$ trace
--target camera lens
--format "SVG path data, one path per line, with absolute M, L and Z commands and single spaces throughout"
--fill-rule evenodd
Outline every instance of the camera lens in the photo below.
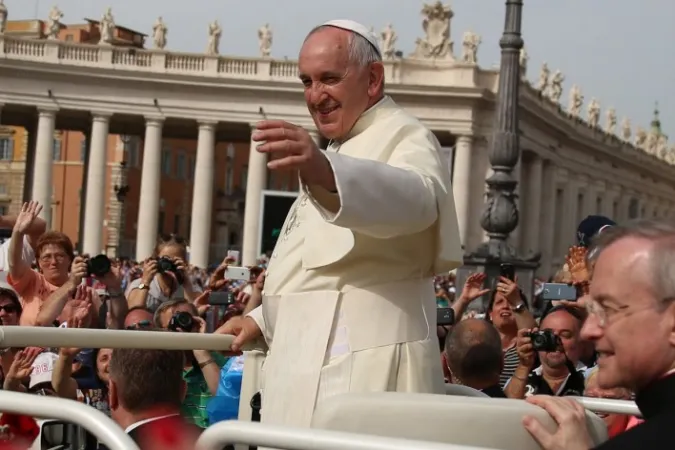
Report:
M 191 314 L 187 312 L 176 312 L 172 317 L 169 323 L 168 328 L 173 331 L 181 330 L 184 331 L 191 331 L 194 326 L 194 320 Z
M 93 275 L 98 277 L 102 277 L 111 271 L 111 262 L 109 258 L 105 255 L 101 254 L 87 261 L 87 270 L 89 275 Z

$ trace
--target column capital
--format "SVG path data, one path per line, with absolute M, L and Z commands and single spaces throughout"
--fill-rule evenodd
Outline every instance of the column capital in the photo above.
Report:
M 164 117 L 156 116 L 145 116 L 145 120 L 146 126 L 155 126 L 162 127 L 165 120 Z
M 90 112 L 93 121 L 108 121 L 112 115 L 114 113 L 102 111 L 92 111 Z
M 54 107 L 38 107 L 38 116 L 41 117 L 47 117 L 51 118 L 55 116 L 58 111 L 58 108 Z
M 472 144 L 474 140 L 474 136 L 469 134 L 465 134 L 457 136 L 456 140 L 456 144 Z
M 219 122 L 218 121 L 206 120 L 199 120 L 198 123 L 198 129 L 211 130 L 215 131 L 215 129 Z

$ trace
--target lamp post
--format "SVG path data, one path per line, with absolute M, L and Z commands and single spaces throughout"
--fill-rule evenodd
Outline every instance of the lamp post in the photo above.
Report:
M 464 255 L 464 266 L 457 274 L 457 285 L 460 290 L 469 272 L 484 271 L 488 278 L 486 286 L 493 288 L 499 276 L 501 264 L 508 263 L 514 266 L 518 275 L 518 283 L 531 301 L 534 272 L 537 268 L 540 255 L 536 255 L 528 260 L 519 259 L 516 251 L 508 242 L 509 235 L 515 230 L 519 221 L 519 212 L 515 201 L 517 181 L 511 174 L 520 157 L 519 128 L 519 107 L 518 102 L 521 79 L 520 52 L 523 47 L 523 41 L 521 35 L 522 0 L 506 0 L 506 15 L 503 35 L 500 40 L 501 58 L 498 93 L 495 113 L 494 132 L 489 153 L 489 159 L 493 174 L 486 180 L 488 191 L 484 208 L 480 222 L 489 239 L 478 247 L 474 252 Z M 487 305 L 488 298 L 483 298 L 483 304 Z

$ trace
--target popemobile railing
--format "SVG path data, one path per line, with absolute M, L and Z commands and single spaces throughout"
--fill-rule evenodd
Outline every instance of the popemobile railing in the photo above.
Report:
M 313 429 L 296 429 L 249 422 L 241 420 L 217 423 L 205 430 L 198 443 L 200 450 L 220 449 L 226 444 L 241 444 L 292 450 L 316 449 L 325 450 L 339 449 L 352 450 L 392 450 L 416 448 L 422 450 L 467 450 L 479 448 L 427 442 L 423 442 Z M 0 348 L 37 346 L 42 347 L 121 348 L 228 351 L 234 337 L 226 335 L 173 333 L 160 331 L 138 331 L 6 326 L 0 328 Z M 30 415 L 39 418 L 56 419 L 76 424 L 88 430 L 111 450 L 137 450 L 138 448 L 124 432 L 112 420 L 89 406 L 74 401 L 10 392 L 0 391 L 0 411 L 4 412 Z M 635 402 L 582 397 L 573 397 L 586 408 L 595 412 L 625 414 L 641 416 Z

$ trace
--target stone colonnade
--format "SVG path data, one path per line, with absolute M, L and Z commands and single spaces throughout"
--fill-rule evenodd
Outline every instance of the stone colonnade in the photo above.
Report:
M 586 216 L 600 214 L 619 222 L 634 218 L 669 219 L 675 215 L 675 207 L 672 200 L 632 189 L 619 179 L 610 180 L 606 174 L 604 181 L 561 167 L 554 160 L 546 158 L 534 151 L 525 150 L 513 173 L 519 184 L 517 189 L 520 217 L 518 228 L 511 234 L 511 242 L 521 255 L 527 257 L 541 252 L 541 274 L 546 276 L 564 264 L 564 257 L 569 246 L 575 244 L 577 226 Z M 487 139 L 468 135 L 456 136 L 453 170 L 453 190 L 457 212 L 461 239 L 466 250 L 474 251 L 486 237 L 480 226 L 486 188 L 485 179 L 491 171 L 487 157 Z
M 199 121 L 198 126 L 198 138 L 193 191 L 192 214 L 193 219 L 189 239 L 191 249 L 190 262 L 200 267 L 207 267 L 209 261 L 215 170 L 216 121 Z M 162 142 L 164 118 L 146 116 L 136 243 L 136 260 L 143 260 L 151 255 L 157 242 L 160 204 L 160 187 Z M 92 120 L 88 169 L 86 174 L 87 186 L 84 208 L 83 252 L 94 255 L 104 251 L 103 232 L 106 198 L 107 145 L 111 114 L 92 111 Z M 45 205 L 40 216 L 51 224 L 51 210 L 53 182 L 53 139 L 58 109 L 39 109 L 32 180 L 32 198 Z M 246 204 L 244 228 L 244 264 L 255 264 L 257 253 L 262 191 L 266 186 L 267 172 L 265 155 L 255 151 L 255 143 L 251 142 L 246 192 Z

